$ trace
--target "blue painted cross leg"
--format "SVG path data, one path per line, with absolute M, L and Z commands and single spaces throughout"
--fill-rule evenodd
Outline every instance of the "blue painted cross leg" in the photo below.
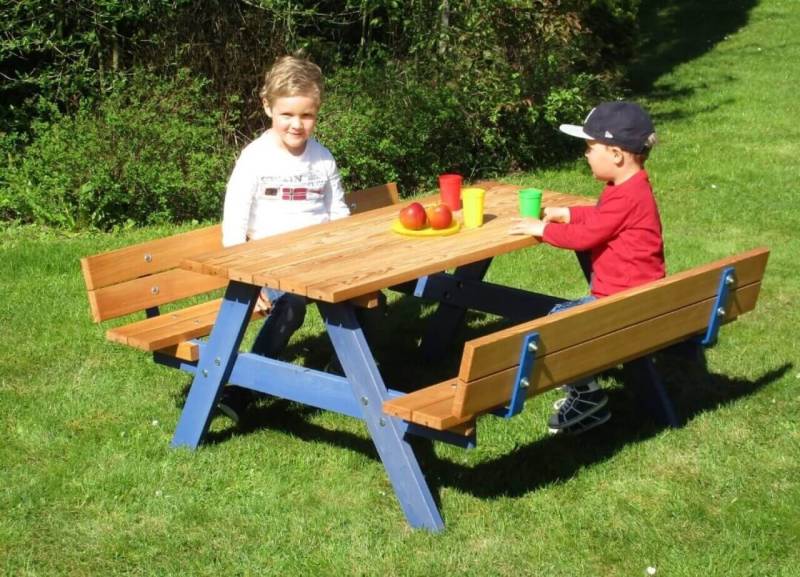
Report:
M 538 332 L 533 332 L 524 336 L 520 356 L 520 360 L 515 379 L 511 398 L 508 406 L 494 413 L 507 419 L 519 414 L 522 411 L 527 394 L 527 390 L 530 384 L 530 380 L 533 374 L 534 364 L 540 336 Z
M 172 447 L 185 446 L 191 448 L 196 448 L 205 434 L 211 421 L 212 412 L 223 385 L 227 382 L 235 363 L 239 346 L 245 331 L 260 289 L 258 286 L 232 281 L 227 288 L 216 322 L 209 337 L 208 345 L 199 360 L 196 373 L 171 443 Z
M 405 438 L 406 427 L 401 420 L 383 414 L 382 406 L 389 394 L 381 377 L 352 307 L 349 303 L 334 304 L 319 302 L 318 307 L 323 317 L 333 346 L 352 390 L 352 394 L 362 408 L 365 423 L 410 526 L 436 532 L 444 529 L 444 524 L 411 446 Z
M 700 339 L 700 343 L 705 347 L 713 346 L 716 343 L 719 329 L 724 318 L 728 311 L 730 300 L 730 289 L 736 286 L 736 272 L 734 267 L 727 267 L 721 272 L 716 299 L 710 315 L 708 327 L 704 336 Z

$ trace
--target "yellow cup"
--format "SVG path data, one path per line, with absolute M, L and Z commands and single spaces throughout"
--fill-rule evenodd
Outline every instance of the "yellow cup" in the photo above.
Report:
M 464 188 L 461 192 L 463 218 L 465 227 L 470 228 L 477 228 L 483 225 L 485 189 L 480 188 Z

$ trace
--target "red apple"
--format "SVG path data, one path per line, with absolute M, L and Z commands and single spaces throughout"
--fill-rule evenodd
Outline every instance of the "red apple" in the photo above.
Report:
M 434 229 L 444 229 L 449 227 L 452 222 L 452 213 L 449 207 L 444 204 L 439 204 L 427 215 L 431 226 Z
M 405 228 L 413 230 L 420 230 L 425 226 L 427 218 L 424 207 L 419 202 L 414 202 L 402 209 L 399 214 L 399 219 L 401 223 Z

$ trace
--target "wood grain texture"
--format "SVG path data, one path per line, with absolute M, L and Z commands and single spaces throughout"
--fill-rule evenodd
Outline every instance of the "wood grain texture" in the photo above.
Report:
M 227 286 L 227 280 L 180 269 L 174 269 L 88 292 L 88 296 L 94 320 L 98 322 L 144 310 Z
M 518 214 L 517 186 L 486 183 L 485 225 L 477 229 L 463 229 L 452 237 L 410 238 L 391 232 L 391 224 L 398 216 L 398 207 L 393 205 L 354 215 L 345 219 L 246 243 L 250 246 L 236 247 L 185 259 L 181 265 L 188 270 L 270 287 L 328 302 L 341 302 L 423 276 L 537 244 L 533 237 L 507 235 L 512 221 Z M 546 191 L 543 200 L 543 206 L 567 206 L 593 204 L 593 199 Z M 440 199 L 436 195 L 420 200 L 423 204 L 435 204 Z
M 764 275 L 769 253 L 766 248 L 759 248 L 669 276 L 663 279 L 545 317 L 511 327 L 466 343 L 458 376 L 461 381 L 470 381 L 518 364 L 521 345 L 525 335 L 535 331 L 540 333 L 539 355 L 545 355 L 603 335 L 685 306 L 713 297 L 717 293 L 721 270 L 732 265 L 736 270 L 737 286 L 741 287 L 760 281 Z
M 87 290 L 94 290 L 129 280 L 175 268 L 188 256 L 221 250 L 221 226 L 215 225 L 193 231 L 135 245 L 83 258 L 81 264 Z

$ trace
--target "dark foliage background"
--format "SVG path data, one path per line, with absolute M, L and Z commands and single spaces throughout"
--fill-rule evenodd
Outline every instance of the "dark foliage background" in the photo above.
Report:
M 290 0 L 105 0 L 93 1 L 0 0 L 0 152 L 4 169 L 0 174 L 0 218 L 43 223 L 74 229 L 218 217 L 225 181 L 240 148 L 266 127 L 257 94 L 262 74 L 280 54 L 301 51 L 321 65 L 329 83 L 317 135 L 333 152 L 350 189 L 397 179 L 404 194 L 432 185 L 438 172 L 459 170 L 470 179 L 535 167 L 562 159 L 569 144 L 553 129 L 561 122 L 579 121 L 592 104 L 620 92 L 622 65 L 632 56 L 639 0 L 468 0 L 464 1 L 328 0 L 301 2 Z

